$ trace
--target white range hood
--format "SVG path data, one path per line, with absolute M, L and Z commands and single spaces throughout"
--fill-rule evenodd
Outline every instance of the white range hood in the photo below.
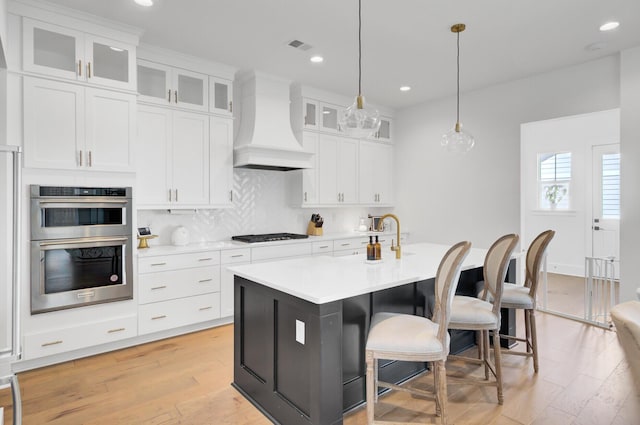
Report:
M 234 166 L 240 168 L 275 170 L 286 171 L 313 167 L 311 161 L 313 153 L 304 150 L 293 134 L 290 122 L 290 82 L 280 78 L 252 71 L 241 75 L 238 79 L 239 83 L 241 108 L 239 127 L 234 146 Z

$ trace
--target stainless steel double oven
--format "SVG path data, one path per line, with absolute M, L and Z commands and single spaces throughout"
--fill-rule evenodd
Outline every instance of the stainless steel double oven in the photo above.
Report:
M 133 295 L 132 248 L 132 212 L 130 187 L 107 188 L 103 187 L 62 187 L 31 185 L 31 314 L 121 300 L 131 299 Z

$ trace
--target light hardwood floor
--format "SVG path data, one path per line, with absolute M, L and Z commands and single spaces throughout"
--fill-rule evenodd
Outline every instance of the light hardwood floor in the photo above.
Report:
M 230 325 L 26 372 L 19 374 L 25 425 L 56 424 L 198 424 L 270 424 L 268 420 L 232 387 L 233 327 Z M 514 356 L 503 356 L 505 399 L 503 406 L 497 405 L 495 389 L 449 385 L 450 422 L 457 425 L 471 424 L 600 425 L 640 424 L 640 401 L 615 333 L 540 312 L 537 316 L 541 354 L 539 375 L 534 374 L 531 360 Z M 378 419 L 401 420 L 409 418 L 417 422 L 434 423 L 433 403 L 402 393 L 391 393 L 380 398 L 376 411 Z M 365 410 L 359 409 L 345 416 L 345 425 L 366 424 Z M 5 423 L 11 423 L 10 393 L 7 389 L 0 391 L 0 406 L 5 406 Z M 413 384 L 427 388 L 434 380 L 428 374 L 415 379 Z M 448 363 L 448 373 L 459 372 L 464 366 Z

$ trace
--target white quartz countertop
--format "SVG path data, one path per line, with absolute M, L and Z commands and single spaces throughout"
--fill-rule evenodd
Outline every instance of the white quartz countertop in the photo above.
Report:
M 395 253 L 387 250 L 383 250 L 383 259 L 373 264 L 366 261 L 364 256 L 353 256 L 339 257 L 323 256 L 307 257 L 229 267 L 234 274 L 250 280 L 316 304 L 322 304 L 394 287 L 408 283 L 434 278 L 440 261 L 450 246 L 427 243 L 402 245 L 402 258 L 396 261 Z M 463 270 L 482 267 L 487 250 L 472 248 L 463 265 Z

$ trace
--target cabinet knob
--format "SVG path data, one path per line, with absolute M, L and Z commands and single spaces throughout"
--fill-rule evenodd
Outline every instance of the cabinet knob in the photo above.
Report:
M 233 103 L 231 100 L 229 103 L 229 112 L 233 112 Z
M 83 165 L 83 152 L 81 149 L 79 152 L 79 166 L 82 167 Z
M 171 89 L 169 89 L 168 92 L 168 102 L 171 103 Z
M 82 62 L 80 59 L 78 62 L 78 76 L 82 76 Z
M 177 105 L 178 102 L 178 91 L 176 90 L 174 90 L 174 100 Z
M 87 78 L 91 78 L 91 64 L 89 61 L 87 64 Z

